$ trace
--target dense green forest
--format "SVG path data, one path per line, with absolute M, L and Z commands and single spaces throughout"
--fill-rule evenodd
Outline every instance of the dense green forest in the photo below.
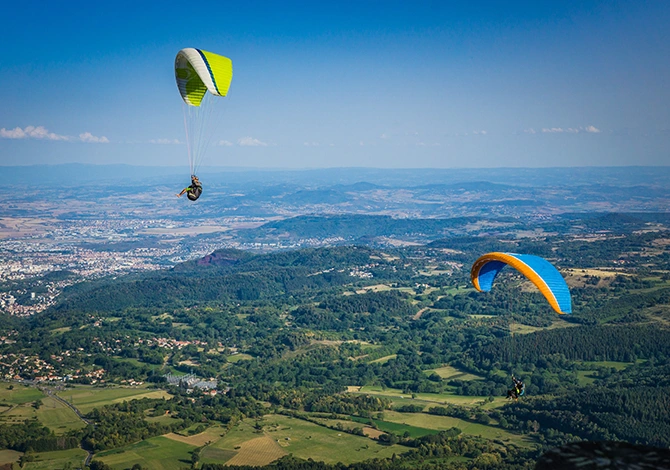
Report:
M 416 229 L 438 231 L 449 237 L 425 245 L 383 249 L 367 246 L 344 246 L 258 254 L 228 249 L 155 273 L 94 281 L 69 287 L 54 307 L 31 318 L 0 318 L 1 336 L 12 341 L 0 343 L 2 376 L 31 381 L 48 373 L 67 378 L 67 384 L 123 384 L 140 380 L 173 396 L 100 405 L 85 414 L 90 425 L 58 435 L 35 419 L 0 427 L 0 448 L 27 450 L 67 449 L 79 445 L 94 452 L 119 448 L 171 432 L 194 432 L 220 425 L 223 436 L 246 420 L 261 421 L 265 415 L 290 416 L 329 429 L 365 436 L 362 427 L 375 428 L 376 443 L 402 447 L 395 457 L 338 466 L 286 456 L 270 466 L 277 469 L 530 468 L 540 452 L 552 446 L 580 439 L 609 439 L 670 447 L 670 273 L 667 231 L 657 228 L 669 220 L 663 215 L 584 216 L 576 213 L 544 223 L 545 235 L 523 238 L 507 232 L 518 222 L 503 220 L 498 233 L 462 236 L 457 228 L 477 221 L 469 219 L 427 222 Z M 491 293 L 477 293 L 470 284 L 469 266 L 481 253 L 493 250 L 530 253 L 546 257 L 559 267 L 571 288 L 574 314 L 557 316 L 537 291 L 514 270 L 502 273 Z M 493 433 L 508 432 L 528 439 L 529 446 L 514 446 L 498 438 L 423 427 L 439 417 L 482 426 Z M 218 396 L 166 382 L 165 375 L 191 374 L 218 380 Z M 363 236 L 370 231 L 357 217 L 327 218 L 322 228 L 341 226 L 352 236 Z M 274 223 L 264 230 L 311 233 L 311 218 Z M 515 374 L 526 383 L 526 396 L 516 402 L 502 402 Z M 401 222 L 384 219 L 366 219 L 364 224 L 380 224 L 380 232 L 409 230 Z M 206 461 L 196 468 L 224 468 Z M 103 461 L 94 461 L 90 468 L 105 468 Z M 410 419 L 422 426 L 401 424 Z

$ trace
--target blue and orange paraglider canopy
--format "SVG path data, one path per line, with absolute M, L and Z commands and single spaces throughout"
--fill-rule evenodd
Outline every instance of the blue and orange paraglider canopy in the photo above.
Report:
M 471 270 L 471 279 L 475 288 L 479 291 L 487 292 L 491 290 L 496 277 L 505 266 L 510 266 L 522 274 L 536 286 L 544 296 L 555 311 L 560 314 L 572 313 L 571 297 L 569 289 L 564 279 L 558 270 L 546 260 L 538 256 L 523 254 L 493 252 L 481 256 L 474 263 Z

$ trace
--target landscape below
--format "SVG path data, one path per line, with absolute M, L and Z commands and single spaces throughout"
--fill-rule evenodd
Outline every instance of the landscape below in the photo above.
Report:
M 231 237 L 261 246 L 268 240 L 338 240 L 288 249 L 239 250 L 229 245 L 176 264 L 86 277 L 85 271 L 35 273 L 27 277 L 2 277 L 0 297 L 30 308 L 30 293 L 67 278 L 49 305 L 37 312 L 0 313 L 0 467 L 34 469 L 98 468 L 212 469 L 268 466 L 279 469 L 410 469 L 531 469 L 543 451 L 580 440 L 615 440 L 666 448 L 670 447 L 670 214 L 659 212 L 622 213 L 564 213 L 540 216 L 464 216 L 436 219 L 357 215 L 301 216 L 233 230 Z M 572 289 L 573 315 L 557 315 L 528 280 L 511 271 L 501 273 L 491 293 L 476 293 L 470 282 L 470 266 L 479 255 L 492 251 L 531 253 L 552 260 Z M 513 375 L 524 379 L 527 395 L 516 401 L 504 399 Z M 164 239 L 144 238 L 111 248 L 121 254 Z M 190 247 L 213 237 L 206 234 L 193 237 Z M 27 243 L 28 238 L 13 237 L 6 243 Z

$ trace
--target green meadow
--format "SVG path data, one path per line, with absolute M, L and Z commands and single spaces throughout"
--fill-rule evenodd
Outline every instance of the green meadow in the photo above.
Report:
M 205 449 L 202 454 L 202 462 L 221 462 L 221 457 L 236 458 L 235 465 L 253 464 L 252 462 L 239 459 L 238 454 L 242 454 L 245 443 L 265 437 L 278 444 L 277 458 L 288 453 L 300 458 L 334 463 L 341 462 L 345 464 L 375 458 L 391 457 L 395 453 L 399 454 L 407 450 L 400 446 L 384 446 L 367 437 L 351 435 L 345 432 L 333 430 L 301 419 L 280 415 L 266 415 L 259 423 L 263 427 L 260 433 L 254 427 L 255 421 L 247 419 L 241 422 L 222 438 Z
M 73 388 L 58 392 L 58 396 L 71 403 L 83 413 L 86 414 L 95 408 L 110 404 L 144 398 L 169 398 L 170 396 L 166 391 L 141 387 L 103 387 L 78 385 Z
M 33 462 L 28 462 L 23 466 L 23 470 L 52 470 L 65 468 L 68 464 L 74 469 L 82 467 L 87 454 L 84 450 L 78 448 L 60 451 L 46 452 L 35 453 L 36 460 Z
M 40 422 L 54 431 L 58 435 L 62 435 L 68 431 L 85 427 L 85 423 L 75 414 L 75 412 L 64 404 L 52 397 L 45 397 L 42 401 L 42 406 L 36 412 L 36 416 Z
M 431 406 L 451 404 L 469 407 L 476 406 L 481 406 L 485 409 L 490 409 L 502 406 L 506 403 L 505 397 L 493 397 L 493 401 L 489 402 L 488 397 L 480 396 L 468 396 L 445 393 L 438 394 L 434 393 L 417 393 L 413 399 L 411 394 L 407 394 L 398 389 L 386 388 L 385 389 L 379 386 L 362 386 L 360 390 L 349 392 L 352 393 L 374 395 L 390 399 L 393 405 L 400 405 L 407 404 Z
M 107 451 L 99 452 L 94 455 L 94 460 L 99 460 L 109 465 L 112 469 L 119 470 L 131 468 L 134 464 L 138 464 L 145 468 L 155 470 L 177 470 L 190 467 L 191 459 L 191 452 L 197 447 L 185 443 L 172 440 L 162 436 L 157 436 L 131 445 Z

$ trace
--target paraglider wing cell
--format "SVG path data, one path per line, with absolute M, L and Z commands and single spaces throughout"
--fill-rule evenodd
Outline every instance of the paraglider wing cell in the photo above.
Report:
M 570 292 L 566 283 L 559 271 L 548 261 L 538 256 L 521 254 L 492 252 L 481 256 L 473 265 L 471 272 L 472 283 L 478 291 L 487 292 L 491 290 L 494 281 L 499 272 L 507 265 L 511 266 L 525 276 L 537 287 L 558 314 L 572 313 Z

